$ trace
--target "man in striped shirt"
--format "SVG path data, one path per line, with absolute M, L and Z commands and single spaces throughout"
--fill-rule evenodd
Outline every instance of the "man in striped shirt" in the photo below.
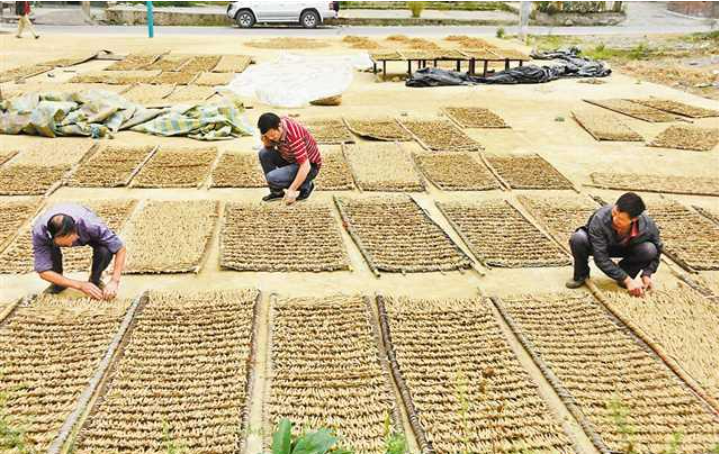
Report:
M 318 174 L 322 163 L 322 158 L 315 140 L 306 128 L 297 122 L 287 117 L 280 117 L 273 113 L 263 113 L 258 120 L 258 127 L 262 135 L 263 148 L 259 151 L 259 159 L 269 187 L 270 193 L 262 199 L 268 202 L 284 198 L 286 204 L 291 204 L 297 201 L 307 199 L 314 190 L 314 180 Z

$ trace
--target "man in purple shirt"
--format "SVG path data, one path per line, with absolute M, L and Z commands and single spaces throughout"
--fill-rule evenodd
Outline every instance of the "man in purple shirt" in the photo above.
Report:
M 40 216 L 33 226 L 32 235 L 34 258 L 34 268 L 41 278 L 51 283 L 50 293 L 58 293 L 69 287 L 79 290 L 94 299 L 112 299 L 116 296 L 122 271 L 125 263 L 126 249 L 120 238 L 94 213 L 90 209 L 78 204 L 67 203 L 53 206 Z M 91 246 L 93 250 L 90 278 L 88 282 L 72 280 L 63 276 L 62 247 L 78 247 L 87 245 Z M 114 255 L 115 261 L 111 280 L 107 285 L 103 285 L 101 278 L 104 271 L 109 265 Z

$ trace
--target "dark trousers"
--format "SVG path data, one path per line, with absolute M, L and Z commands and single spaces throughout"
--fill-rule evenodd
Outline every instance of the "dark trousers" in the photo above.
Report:
M 610 257 L 619 257 L 623 259 L 617 265 L 633 278 L 653 261 L 656 257 L 658 252 L 656 247 L 653 243 L 645 242 L 628 247 L 617 246 L 608 248 Z M 588 277 L 590 273 L 590 269 L 588 263 L 589 258 L 593 253 L 587 232 L 583 229 L 578 229 L 571 237 L 569 242 L 574 261 L 574 280 L 582 280 Z
M 272 192 L 281 192 L 285 189 L 289 188 L 298 173 L 299 165 L 295 163 L 290 163 L 284 160 L 278 151 L 272 149 L 264 148 L 259 151 L 259 160 L 269 187 Z M 311 169 L 302 185 L 299 189 L 301 193 L 306 193 L 309 189 L 312 182 L 318 174 L 319 170 L 315 164 L 311 164 Z
M 102 273 L 107 269 L 113 258 L 114 254 L 106 247 L 102 245 L 91 245 L 93 252 L 91 270 L 89 281 L 98 286 L 101 281 Z M 51 251 L 52 267 L 52 271 L 63 275 L 63 255 L 60 247 L 52 247 Z

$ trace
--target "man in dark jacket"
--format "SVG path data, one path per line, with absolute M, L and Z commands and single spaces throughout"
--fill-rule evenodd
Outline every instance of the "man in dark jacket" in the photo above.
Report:
M 658 267 L 663 246 L 656 223 L 645 212 L 646 207 L 642 199 L 635 193 L 629 192 L 622 195 L 615 204 L 602 207 L 591 216 L 586 226 L 579 228 L 571 237 L 569 241 L 574 260 L 574 276 L 566 284 L 567 288 L 579 288 L 589 276 L 590 270 L 588 263 L 589 256 L 593 254 L 595 263 L 606 275 L 613 279 L 633 296 L 641 296 L 653 287 L 652 278 Z M 622 257 L 619 263 L 612 262 L 611 257 Z

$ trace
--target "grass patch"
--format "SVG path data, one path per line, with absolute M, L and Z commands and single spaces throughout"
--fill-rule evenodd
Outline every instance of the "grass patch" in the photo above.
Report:
M 640 60 L 646 60 L 660 56 L 659 52 L 643 43 L 641 43 L 634 47 L 628 49 L 624 49 L 607 47 L 604 43 L 601 43 L 592 48 L 583 49 L 583 54 L 588 57 L 599 60 L 605 60 L 622 62 Z
M 460 2 L 440 1 L 428 1 L 424 3 L 426 9 L 441 10 L 487 11 L 499 11 L 516 12 L 513 8 L 503 2 L 464 1 Z M 408 2 L 400 1 L 391 1 L 387 2 L 375 1 L 342 1 L 340 4 L 340 10 L 345 9 L 369 9 L 396 10 L 409 9 Z

